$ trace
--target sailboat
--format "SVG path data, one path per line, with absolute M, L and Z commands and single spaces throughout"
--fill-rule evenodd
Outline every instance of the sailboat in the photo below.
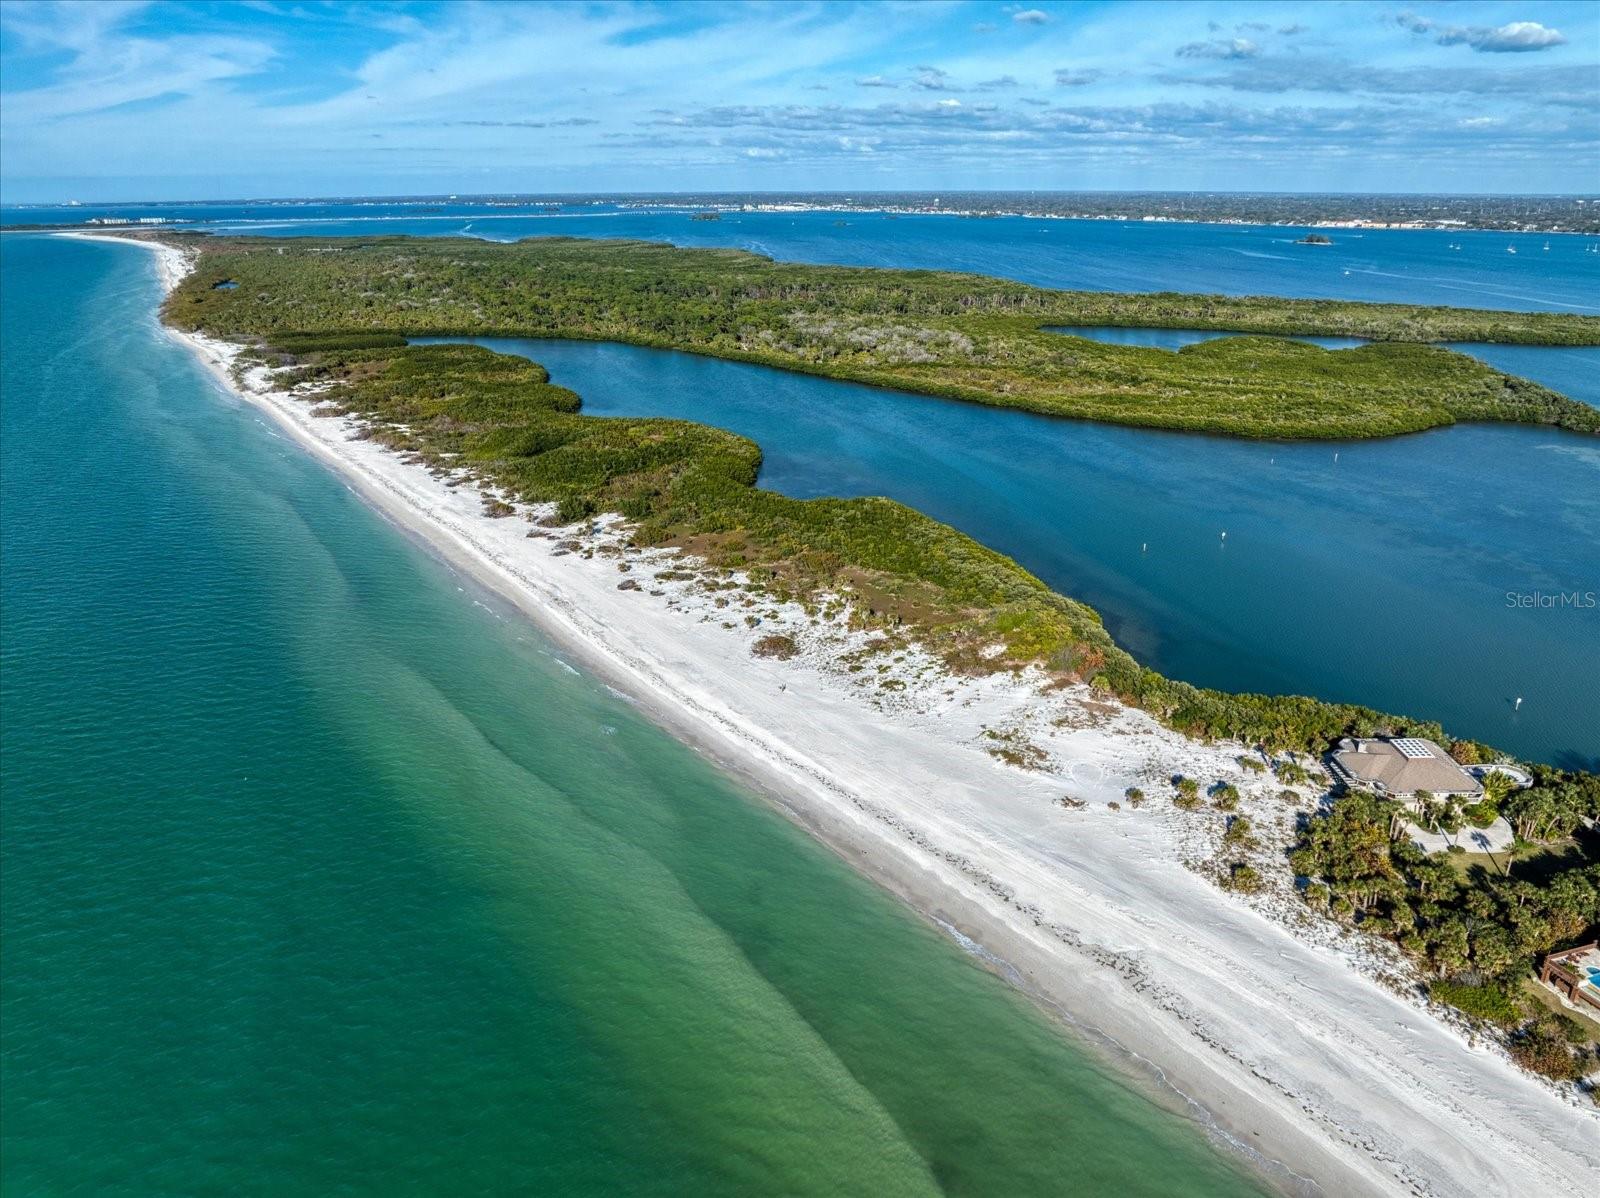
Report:
M 1510 254 L 1516 254 L 1517 252 L 1515 246 L 1508 246 L 1506 251 Z

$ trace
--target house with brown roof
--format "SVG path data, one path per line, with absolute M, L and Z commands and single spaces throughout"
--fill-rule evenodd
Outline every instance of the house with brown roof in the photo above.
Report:
M 1427 792 L 1437 797 L 1475 802 L 1483 796 L 1483 784 L 1463 769 L 1435 742 L 1423 738 L 1401 737 L 1364 739 L 1344 738 L 1330 758 L 1330 768 L 1335 777 L 1350 786 L 1372 791 L 1382 797 L 1403 800 L 1411 799 L 1419 792 Z

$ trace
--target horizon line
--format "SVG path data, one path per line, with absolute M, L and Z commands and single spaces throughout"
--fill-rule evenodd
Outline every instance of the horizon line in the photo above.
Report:
M 215 196 L 181 199 L 121 199 L 78 200 L 74 198 L 25 202 L 0 202 L 0 210 L 24 208 L 131 205 L 234 204 L 336 201 L 341 200 L 398 200 L 616 198 L 793 196 L 860 197 L 961 195 L 966 196 L 1171 196 L 1334 198 L 1338 199 L 1410 197 L 1440 199 L 1557 199 L 1600 203 L 1600 191 L 1458 192 L 1398 190 L 1394 191 L 1252 190 L 1157 188 L 1126 189 L 1104 188 L 1057 189 L 981 188 L 953 186 L 945 188 L 866 189 L 861 188 L 687 189 L 657 191 L 624 189 L 548 191 L 422 192 L 352 192 L 309 195 L 267 195 Z

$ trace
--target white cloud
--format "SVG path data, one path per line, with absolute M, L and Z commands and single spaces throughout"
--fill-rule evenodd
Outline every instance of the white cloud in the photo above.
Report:
M 1175 52 L 1176 57 L 1196 59 L 1237 60 L 1256 58 L 1261 51 L 1255 42 L 1241 38 L 1235 38 L 1200 42 L 1193 42 L 1179 47 Z
M 1462 30 L 1451 29 L 1439 37 L 1441 44 L 1455 44 L 1459 41 L 1469 45 L 1475 50 L 1491 52 L 1514 52 L 1537 51 L 1566 43 L 1566 37 L 1557 30 L 1546 27 L 1539 23 L 1523 21 L 1511 23 L 1489 30 L 1470 28 Z
M 92 4 L 45 3 L 0 5 L 0 26 L 32 48 L 48 50 L 68 49 L 82 53 L 90 51 L 128 19 L 150 6 L 148 0 L 103 0 Z
M 5 31 L 36 51 L 67 54 L 67 60 L 48 85 L 7 93 L 5 103 L 7 122 L 46 122 L 164 98 L 197 95 L 213 84 L 254 74 L 278 56 L 272 46 L 256 39 L 210 34 L 181 34 L 161 40 L 129 35 L 122 27 L 147 6 L 141 3 L 108 3 L 83 5 L 2 5 L 0 15 Z
M 0 0 L 6 58 L 1 116 L 7 181 L 76 178 L 166 179 L 165 190 L 253 192 L 267 187 L 404 191 L 434 179 L 448 190 L 490 168 L 497 188 L 529 186 L 533 162 L 553 186 L 608 187 L 647 170 L 676 185 L 735 184 L 745 171 L 859 186 L 849 171 L 913 172 L 927 184 L 969 169 L 974 179 L 1050 177 L 1065 155 L 1134 174 L 1083 176 L 1159 183 L 1215 181 L 1214 155 L 1242 147 L 1314 144 L 1325 154 L 1354 153 L 1406 163 L 1448 161 L 1447 148 L 1555 164 L 1536 177 L 1580 176 L 1595 141 L 1593 55 L 1569 23 L 1570 50 L 1530 60 L 1504 50 L 1546 48 L 1561 32 L 1523 20 L 1480 30 L 1409 17 L 1417 43 L 1405 61 L 1367 66 L 1370 37 L 1413 39 L 1387 16 L 1342 53 L 1346 30 L 1323 21 L 1298 54 L 1284 42 L 1299 31 L 1275 14 L 1263 33 L 1233 18 L 1174 53 L 1172 21 L 1150 21 L 1148 8 L 1118 2 L 1067 18 L 1026 0 L 980 15 L 960 5 L 719 7 L 716 19 L 677 23 L 650 5 L 542 6 L 482 3 L 443 6 L 425 22 L 274 0 L 280 20 L 240 19 L 236 8 L 103 3 L 29 4 Z M 1306 108 L 1276 107 L 1266 95 L 1324 95 Z M 1226 92 L 1234 104 L 1173 105 L 1175 98 Z M 702 114 L 749 112 L 748 122 L 725 128 Z M 1434 48 L 1435 41 L 1501 55 L 1499 61 Z M 986 39 L 968 32 L 979 15 L 1003 27 Z M 1460 94 L 1460 103 L 1406 103 L 1399 97 Z M 323 37 L 332 21 L 349 36 Z
M 1431 19 L 1407 11 L 1396 18 L 1397 23 L 1414 34 L 1432 35 L 1437 44 L 1446 46 L 1465 45 L 1478 52 L 1499 53 L 1540 51 L 1564 44 L 1568 41 L 1561 32 L 1534 21 L 1512 22 L 1498 27 L 1442 25 Z

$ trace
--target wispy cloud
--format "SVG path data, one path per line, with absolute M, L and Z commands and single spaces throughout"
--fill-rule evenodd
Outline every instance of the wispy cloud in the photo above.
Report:
M 60 3 L 0 5 L 0 32 L 34 51 L 63 59 L 50 83 L 5 92 L 6 117 L 38 124 L 153 101 L 197 95 L 216 84 L 255 74 L 278 55 L 276 49 L 266 40 L 217 34 L 181 34 L 162 39 L 129 34 L 122 28 L 149 6 L 142 3 L 108 2 L 84 5 Z
M 1476 51 L 1495 53 L 1536 52 L 1565 44 L 1567 39 L 1561 32 L 1534 21 L 1516 21 L 1496 27 L 1451 25 L 1444 25 L 1411 12 L 1404 12 L 1395 19 L 1402 27 L 1418 35 L 1431 36 L 1436 43 L 1444 46 L 1465 45 Z
M 1104 75 L 1103 71 L 1091 68 L 1087 69 L 1058 68 L 1054 72 L 1054 84 L 1059 87 L 1078 87 L 1087 86 L 1100 80 Z
M 1542 0 L 1533 22 L 1509 0 L 1474 0 L 1471 24 L 1443 22 L 1444 7 L 1398 17 L 1373 3 L 1369 20 L 1329 19 L 1333 10 L 1307 0 L 1209 6 L 1196 26 L 1190 9 L 1106 0 L 1093 5 L 825 2 L 754 6 L 410 0 L 353 7 L 279 0 L 232 4 L 54 3 L 0 1 L 0 145 L 9 199 L 23 187 L 62 190 L 61 179 L 207 179 L 167 185 L 239 193 L 617 187 L 973 185 L 1440 187 L 1470 168 L 1473 187 L 1583 188 L 1600 140 L 1600 5 Z
M 700 131 L 705 146 L 760 137 L 776 138 L 799 154 L 825 148 L 844 136 L 874 136 L 878 153 L 916 155 L 936 151 L 1031 161 L 1042 154 L 1070 152 L 1097 156 L 1109 143 L 1173 154 L 1216 153 L 1223 144 L 1253 156 L 1276 148 L 1350 153 L 1352 128 L 1359 128 L 1361 153 L 1396 151 L 1433 156 L 1460 152 L 1459 136 L 1490 129 L 1489 121 L 1463 122 L 1442 110 L 1420 123 L 1405 109 L 1374 105 L 1361 108 L 1282 106 L 1261 109 L 1232 104 L 1083 105 L 1025 112 L 990 104 L 966 104 L 952 99 L 929 103 L 899 102 L 862 107 L 772 106 L 746 105 L 713 107 L 689 113 L 670 122 L 678 131 Z M 1552 129 L 1527 132 L 1527 144 L 1551 143 Z M 653 131 L 639 134 L 638 144 L 647 144 L 661 135 Z M 665 123 L 652 119 L 645 129 Z
M 525 120 L 458 120 L 439 122 L 442 127 L 504 128 L 536 129 L 559 128 L 572 128 L 592 126 L 599 123 L 596 118 L 576 117 L 547 121 Z
M 1161 77 L 1170 83 L 1259 94 L 1298 92 L 1366 96 L 1391 99 L 1428 95 L 1452 95 L 1506 98 L 1600 113 L 1600 97 L 1593 88 L 1594 70 L 1584 67 L 1540 66 L 1512 70 L 1487 67 L 1431 67 L 1383 68 L 1323 57 L 1298 56 L 1291 59 L 1261 60 L 1238 64 L 1219 74 L 1200 76 L 1167 74 Z
M 1238 60 L 1256 58 L 1260 53 L 1259 45 L 1247 39 L 1235 38 L 1193 42 L 1180 46 L 1175 52 L 1176 57 L 1193 59 Z

